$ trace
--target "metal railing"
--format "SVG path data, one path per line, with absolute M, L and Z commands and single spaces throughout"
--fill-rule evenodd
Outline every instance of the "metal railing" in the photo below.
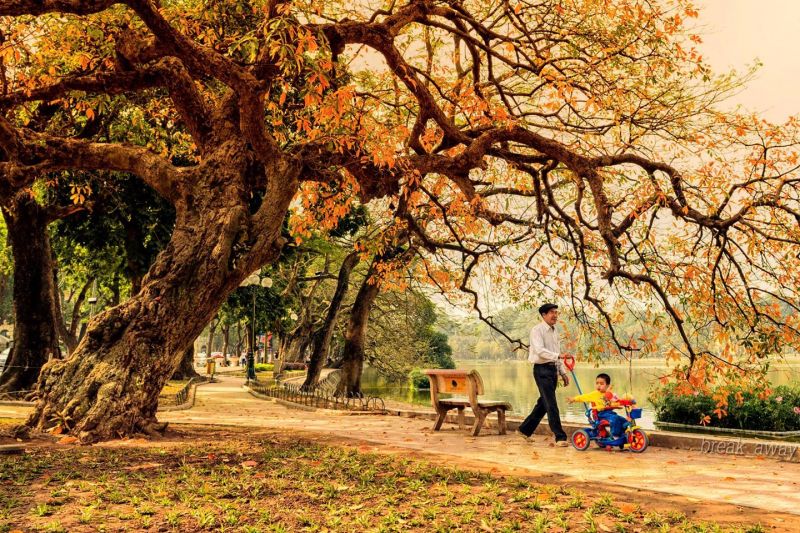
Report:
M 158 403 L 162 406 L 179 406 L 184 404 L 188 399 L 192 387 L 202 383 L 207 383 L 211 379 L 204 377 L 193 377 L 177 392 L 175 394 L 167 396 L 161 396 Z
M 362 411 L 385 411 L 385 402 L 379 397 L 366 396 L 362 397 L 343 397 L 334 395 L 339 379 L 339 372 L 333 372 L 318 384 L 314 389 L 309 391 L 301 390 L 300 386 L 282 383 L 266 384 L 251 381 L 249 386 L 253 391 L 266 396 L 310 407 L 341 410 Z

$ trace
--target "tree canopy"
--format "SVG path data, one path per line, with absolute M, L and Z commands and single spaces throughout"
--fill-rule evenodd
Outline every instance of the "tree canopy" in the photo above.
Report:
M 452 296 L 457 290 L 483 315 L 482 284 L 492 281 L 518 299 L 541 294 L 567 301 L 590 328 L 599 320 L 605 333 L 597 338 L 612 350 L 626 347 L 614 327 L 622 318 L 610 310 L 621 300 L 646 302 L 628 311 L 644 317 L 655 304 L 670 318 L 663 326 L 681 340 L 669 350 L 671 357 L 687 356 L 683 375 L 700 384 L 713 372 L 742 372 L 778 343 L 799 344 L 800 177 L 797 171 L 798 120 L 775 126 L 755 116 L 721 111 L 719 103 L 744 80 L 713 74 L 703 62 L 687 23 L 698 14 L 689 0 L 558 0 L 494 2 L 479 0 L 414 0 L 399 2 L 236 1 L 210 2 L 131 0 L 1 0 L 0 198 L 7 198 L 42 175 L 67 170 L 129 172 L 139 177 L 176 209 L 173 237 L 150 269 L 138 294 L 94 320 L 75 357 L 46 368 L 39 384 L 40 400 L 32 422 L 46 428 L 57 420 L 86 441 L 106 434 L 155 429 L 154 408 L 160 377 L 145 385 L 130 375 L 169 376 L 181 352 L 246 276 L 281 255 L 283 220 L 293 204 L 292 232 L 298 242 L 318 223 L 332 229 L 356 202 L 366 203 L 390 225 L 374 251 L 386 259 L 398 248 L 419 256 L 418 273 Z M 108 110 L 112 96 L 124 99 L 112 107 L 129 125 L 112 139 L 77 130 Z M 72 121 L 38 119 L 36 110 L 45 105 L 59 106 Z M 152 138 L 140 134 L 156 125 L 164 131 Z

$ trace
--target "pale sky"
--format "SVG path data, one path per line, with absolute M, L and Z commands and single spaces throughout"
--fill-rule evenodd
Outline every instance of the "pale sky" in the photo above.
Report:
M 757 75 L 744 91 L 733 98 L 733 102 L 742 105 L 769 120 L 783 123 L 789 116 L 800 114 L 800 0 L 696 0 L 700 9 L 699 32 L 703 40 L 700 50 L 707 61 L 717 72 L 733 69 L 744 71 L 757 57 L 763 64 Z

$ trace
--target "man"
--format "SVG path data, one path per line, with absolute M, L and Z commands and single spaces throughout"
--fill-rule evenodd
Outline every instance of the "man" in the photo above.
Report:
M 555 393 L 559 374 L 565 387 L 569 385 L 569 379 L 563 362 L 560 356 L 560 342 L 555 327 L 558 317 L 558 306 L 550 302 L 539 307 L 539 312 L 542 318 L 542 322 L 533 327 L 530 333 L 529 360 L 533 365 L 533 375 L 540 395 L 530 414 L 519 427 L 518 431 L 527 438 L 532 435 L 546 413 L 549 425 L 555 437 L 556 445 L 562 447 L 567 446 L 567 435 L 562 428 Z

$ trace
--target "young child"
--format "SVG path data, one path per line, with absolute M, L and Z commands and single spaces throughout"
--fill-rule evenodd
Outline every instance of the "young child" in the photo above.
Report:
M 620 437 L 624 432 L 627 420 L 615 412 L 611 406 L 619 399 L 614 393 L 609 390 L 611 379 L 609 375 L 604 373 L 599 373 L 596 378 L 594 391 L 567 399 L 571 403 L 582 402 L 586 403 L 590 402 L 597 411 L 599 420 L 606 420 L 609 422 L 611 435 L 615 438 Z

